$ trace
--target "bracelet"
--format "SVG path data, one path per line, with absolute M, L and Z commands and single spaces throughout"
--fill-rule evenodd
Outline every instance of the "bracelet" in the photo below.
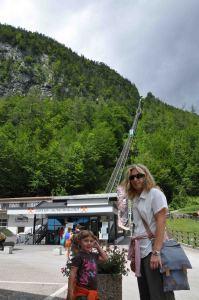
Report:
M 156 256 L 160 256 L 160 251 L 156 250 L 153 250 L 152 253 L 152 255 Z

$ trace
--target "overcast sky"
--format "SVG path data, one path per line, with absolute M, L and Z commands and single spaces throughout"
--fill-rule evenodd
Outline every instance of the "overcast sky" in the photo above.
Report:
M 69 47 L 76 52 L 90 59 L 103 62 L 115 70 L 136 85 L 141 95 L 145 96 L 150 91 L 163 101 L 178 107 L 190 110 L 192 104 L 199 111 L 199 0 L 0 0 L 0 22 L 42 33 L 53 38 Z

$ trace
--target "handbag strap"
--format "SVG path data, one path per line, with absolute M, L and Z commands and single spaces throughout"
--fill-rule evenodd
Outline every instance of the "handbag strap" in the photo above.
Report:
M 142 221 L 147 233 L 149 237 L 154 237 L 154 235 L 151 230 L 148 224 L 144 219 L 141 214 L 138 208 L 136 207 L 140 217 Z
M 150 238 L 154 238 L 155 236 L 151 230 L 148 224 L 144 219 L 141 214 L 138 208 L 136 207 L 140 217 L 142 221 L 147 233 L 149 237 Z M 165 236 L 164 240 L 169 240 L 167 239 L 172 238 L 172 237 L 171 233 L 170 235 L 167 229 L 165 227 Z

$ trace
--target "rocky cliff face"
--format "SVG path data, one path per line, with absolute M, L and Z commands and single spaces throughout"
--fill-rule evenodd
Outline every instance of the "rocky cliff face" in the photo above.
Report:
M 24 53 L 16 47 L 14 47 L 6 43 L 0 43 L 0 67 L 1 71 L 0 78 L 0 97 L 6 96 L 17 95 L 15 94 L 24 95 L 28 94 L 32 92 L 37 93 L 42 97 L 52 97 L 52 89 L 53 73 L 50 65 L 48 56 L 45 54 L 35 57 L 30 56 Z
M 94 101 L 100 98 L 106 101 L 113 99 L 119 101 L 127 101 L 127 99 L 139 99 L 139 94 L 136 86 L 103 63 L 95 62 L 78 55 L 69 48 L 61 44 L 50 38 L 37 33 L 28 32 L 24 30 L 15 28 L 10 25 L 0 25 L 0 98 L 15 95 L 35 95 L 39 98 L 44 98 L 48 97 L 59 100 L 67 98 L 75 99 L 76 98 L 85 98 Z

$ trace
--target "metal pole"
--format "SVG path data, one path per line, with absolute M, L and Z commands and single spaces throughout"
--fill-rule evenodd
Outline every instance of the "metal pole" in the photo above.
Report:
M 34 214 L 33 227 L 33 246 L 35 243 L 35 233 L 36 219 L 36 214 Z

